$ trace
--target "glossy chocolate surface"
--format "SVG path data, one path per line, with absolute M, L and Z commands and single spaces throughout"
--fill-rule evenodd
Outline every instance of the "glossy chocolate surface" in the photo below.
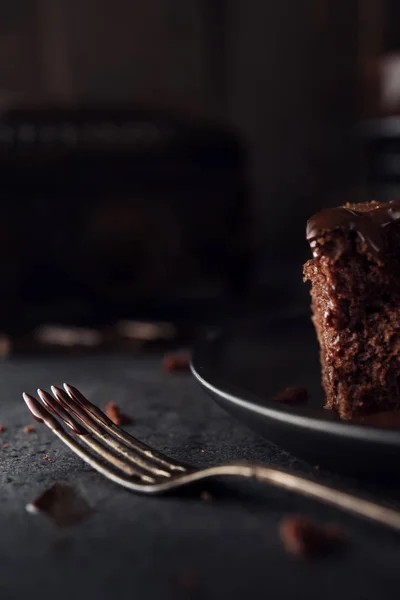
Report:
M 385 239 L 384 232 L 387 226 L 396 223 L 400 223 L 400 199 L 385 203 L 372 202 L 367 204 L 354 204 L 336 208 L 327 209 L 317 213 L 310 218 L 307 224 L 306 237 L 311 246 L 313 246 L 313 242 L 326 233 L 335 229 L 352 230 L 356 232 L 372 254 L 379 255 L 385 253 Z

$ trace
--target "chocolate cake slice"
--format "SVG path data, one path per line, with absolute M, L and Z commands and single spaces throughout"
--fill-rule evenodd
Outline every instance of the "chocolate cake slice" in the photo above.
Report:
M 326 408 L 334 409 L 344 419 L 379 411 L 400 409 L 400 199 L 386 204 L 374 202 L 362 204 L 351 204 L 317 213 L 307 223 L 307 238 L 314 257 L 304 265 L 304 279 L 311 281 L 311 289 L 313 320 L 320 346 L 322 381 L 326 396 Z

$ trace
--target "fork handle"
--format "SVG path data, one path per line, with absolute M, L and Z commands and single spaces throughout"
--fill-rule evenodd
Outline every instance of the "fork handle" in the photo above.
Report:
M 197 479 L 196 474 L 200 475 L 199 479 L 218 476 L 236 476 L 248 478 L 254 478 L 260 481 L 266 482 L 276 487 L 296 492 L 304 496 L 310 497 L 356 515 L 376 522 L 400 531 L 400 512 L 376 503 L 311 480 L 296 474 L 273 467 L 268 467 L 260 465 L 244 464 L 229 464 L 212 467 L 201 472 L 195 472 L 188 476 L 193 481 Z

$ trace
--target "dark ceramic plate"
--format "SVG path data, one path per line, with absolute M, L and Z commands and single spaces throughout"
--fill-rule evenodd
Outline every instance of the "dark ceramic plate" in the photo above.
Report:
M 317 344 L 313 328 L 309 318 L 298 318 L 274 319 L 257 319 L 237 324 L 199 344 L 194 353 L 191 366 L 193 374 L 203 388 L 227 411 L 269 439 L 300 458 L 327 468 L 361 474 L 371 474 L 392 471 L 400 467 L 400 418 L 397 424 L 392 421 L 390 426 L 367 423 L 341 421 L 334 413 L 323 408 L 324 396 L 320 383 L 320 370 Z M 283 389 L 292 386 L 307 387 L 311 397 L 305 404 L 287 405 L 273 401 L 274 396 Z

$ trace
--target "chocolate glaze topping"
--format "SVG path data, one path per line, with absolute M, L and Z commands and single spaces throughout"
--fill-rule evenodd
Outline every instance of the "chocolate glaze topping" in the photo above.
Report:
M 306 235 L 308 241 L 313 248 L 313 242 L 328 231 L 335 229 L 345 229 L 355 231 L 360 238 L 367 246 L 371 254 L 380 255 L 384 253 L 385 249 L 384 230 L 387 226 L 397 222 L 400 223 L 400 199 L 385 203 L 372 202 L 368 204 L 350 204 L 343 207 L 327 209 L 317 213 L 311 217 L 307 224 Z

